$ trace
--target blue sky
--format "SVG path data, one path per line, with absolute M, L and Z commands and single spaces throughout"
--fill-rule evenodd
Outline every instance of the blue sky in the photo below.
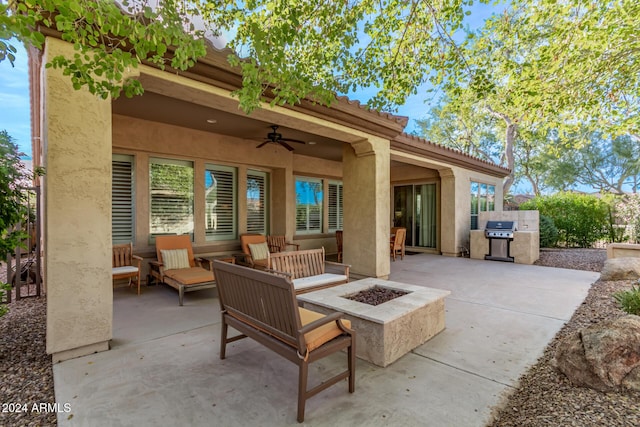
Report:
M 26 52 L 18 42 L 13 44 L 20 48 L 13 68 L 7 59 L 0 63 L 0 130 L 6 130 L 18 145 L 20 150 L 29 155 L 31 154 L 31 139 L 29 97 L 28 69 Z
M 27 56 L 26 52 L 19 43 L 14 43 L 18 48 L 17 58 L 13 68 L 8 60 L 0 62 L 0 130 L 6 130 L 18 145 L 20 150 L 30 156 L 31 152 L 29 94 Z M 430 99 L 430 95 L 426 93 L 426 85 L 419 90 L 417 95 L 410 97 L 404 105 L 399 107 L 395 114 L 409 117 L 409 123 L 405 131 L 410 134 L 415 128 L 415 119 L 424 119 L 430 106 L 424 103 Z M 496 10 L 495 6 L 480 4 L 475 4 L 472 9 L 472 13 L 468 20 L 470 27 L 478 27 Z M 355 95 L 349 95 L 350 98 L 364 103 L 376 92 L 372 90 L 364 90 Z

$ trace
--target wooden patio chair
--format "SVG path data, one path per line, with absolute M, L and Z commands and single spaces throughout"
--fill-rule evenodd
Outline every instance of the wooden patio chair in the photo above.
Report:
M 287 277 L 214 260 L 213 265 L 218 281 L 218 289 L 222 320 L 221 325 L 220 359 L 226 359 L 226 344 L 249 337 L 298 366 L 298 381 L 297 422 L 304 422 L 306 400 L 333 385 L 348 379 L 348 389 L 351 394 L 355 391 L 355 332 L 351 328 L 351 323 L 343 318 L 343 314 L 338 312 L 326 315 L 299 307 L 293 283 Z M 309 364 L 336 353 L 341 350 L 346 350 L 347 366 L 345 370 L 334 374 L 307 391 Z M 229 326 L 240 333 L 229 337 Z
M 336 233 L 337 253 L 337 262 L 342 262 L 343 250 L 343 230 L 337 230 Z
M 156 236 L 156 249 L 158 261 L 154 263 L 154 267 L 159 271 L 160 281 L 178 290 L 179 296 L 179 305 L 183 306 L 184 293 L 194 291 L 216 287 L 215 278 L 211 266 L 211 262 L 203 258 L 195 258 L 193 252 L 190 235 L 171 235 L 169 236 Z M 208 269 L 203 267 L 207 265 Z
M 112 280 L 125 279 L 129 279 L 129 287 L 134 283 L 137 287 L 137 294 L 140 295 L 140 275 L 142 258 L 133 254 L 132 242 L 125 244 L 114 244 L 112 250 Z
M 240 235 L 240 241 L 242 250 L 242 254 L 233 254 L 236 260 L 236 264 L 254 268 L 264 269 L 269 268 L 269 246 L 267 242 L 267 238 L 261 234 L 249 233 Z
M 391 255 L 393 258 L 395 262 L 397 254 L 400 254 L 401 260 L 403 260 L 405 252 L 406 228 L 396 227 L 395 232 L 390 241 L 390 247 Z
M 299 244 L 288 242 L 286 240 L 286 236 L 282 235 L 270 235 L 266 238 L 270 253 L 285 252 L 288 245 L 295 248 L 294 250 L 298 251 L 300 246 Z

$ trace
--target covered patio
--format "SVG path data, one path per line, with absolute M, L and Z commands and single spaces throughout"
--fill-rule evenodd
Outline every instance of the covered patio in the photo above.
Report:
M 306 424 L 317 426 L 354 425 L 485 426 L 492 409 L 522 374 L 541 354 L 546 345 L 584 299 L 591 283 L 597 280 L 598 273 L 422 254 L 407 255 L 404 261 L 391 264 L 390 280 L 452 291 L 446 299 L 446 330 L 384 369 L 358 359 L 356 373 L 356 393 L 348 394 L 346 387 L 334 386 L 307 402 Z M 175 291 L 165 286 L 145 288 L 141 298 L 125 287 L 114 291 L 113 331 L 112 350 L 54 364 L 56 402 L 71 404 L 71 412 L 58 414 L 58 425 L 212 425 L 295 425 L 296 367 L 251 340 L 243 340 L 227 347 L 227 360 L 219 360 L 219 310 L 215 289 L 194 293 L 183 308 L 175 305 Z M 311 373 L 333 369 L 334 357 L 316 364 Z
M 505 168 L 403 133 L 408 118 L 372 110 L 339 96 L 329 108 L 305 99 L 293 106 L 270 105 L 268 99 L 250 115 L 244 114 L 232 92 L 243 82 L 241 72 L 227 63 L 224 51 L 213 50 L 188 71 L 178 73 L 145 64 L 131 70 L 129 77 L 140 81 L 146 92 L 137 98 L 100 99 L 85 90 L 74 90 L 68 76 L 43 65 L 57 55 L 73 56 L 73 46 L 50 35 L 43 50 L 30 52 L 34 164 L 48 170 L 42 181 L 43 209 L 44 276 L 47 287 L 47 350 L 55 362 L 109 349 L 114 330 L 111 258 L 112 244 L 132 242 L 135 254 L 144 257 L 143 278 L 149 261 L 156 259 L 155 236 L 170 234 L 189 235 L 197 256 L 221 256 L 239 252 L 239 235 L 247 233 L 282 235 L 306 249 L 324 247 L 329 254 L 336 251 L 335 231 L 344 232 L 343 258 L 354 277 L 386 278 L 390 274 L 389 236 L 392 225 L 408 228 L 408 244 L 416 250 L 457 257 L 469 247 L 469 231 L 479 210 L 502 210 L 502 180 L 509 172 Z M 285 137 L 303 141 L 290 151 L 280 144 L 264 143 L 273 126 Z

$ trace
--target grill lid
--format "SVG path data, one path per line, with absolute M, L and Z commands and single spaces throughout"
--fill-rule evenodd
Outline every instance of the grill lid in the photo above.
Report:
M 517 231 L 517 221 L 487 221 L 486 230 L 490 230 L 513 231 Z

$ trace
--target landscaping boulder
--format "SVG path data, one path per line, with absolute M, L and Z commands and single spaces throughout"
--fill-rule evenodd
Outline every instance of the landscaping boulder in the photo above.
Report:
M 612 258 L 605 261 L 603 268 L 601 272 L 600 280 L 606 281 L 621 280 L 632 280 L 640 278 L 640 258 L 626 257 L 619 258 Z
M 628 315 L 617 319 L 605 321 L 588 327 L 576 332 L 559 343 L 556 353 L 555 362 L 558 369 L 565 374 L 574 385 L 584 386 L 603 391 L 619 390 L 623 388 L 640 391 L 640 316 Z

